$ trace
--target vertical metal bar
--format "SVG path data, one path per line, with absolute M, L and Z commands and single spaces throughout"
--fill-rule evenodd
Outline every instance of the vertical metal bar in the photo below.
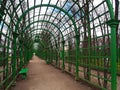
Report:
M 63 72 L 65 68 L 64 59 L 64 47 L 65 41 L 62 41 L 62 70 Z
M 23 65 L 22 58 L 22 48 L 20 44 L 20 69 L 21 69 Z
M 46 64 L 50 63 L 49 62 L 48 60 L 49 58 L 49 53 L 48 55 L 49 51 L 47 47 L 46 49 Z
M 10 47 L 8 45 L 7 50 L 7 58 L 8 56 L 6 63 L 6 77 L 7 75 L 6 79 L 8 77 L 9 73 L 9 51 Z M 11 44 L 10 43 L 10 38 L 9 36 L 8 39 L 7 45 Z M 8 85 L 8 81 L 7 80 L 6 85 Z M 9 34 L 8 35 L 10 36 L 10 32 L 8 31 Z M 10 58 L 11 58 L 11 57 L 10 56 Z
M 79 77 L 79 39 L 80 35 L 78 35 L 80 34 L 76 35 L 76 75 L 75 79 L 77 80 Z
M 25 45 L 25 61 L 24 65 L 28 64 L 27 63 L 27 49 Z
M 17 57 L 16 50 L 16 42 L 17 36 L 18 36 L 16 32 L 13 32 L 13 47 L 14 45 L 13 50 L 13 54 L 12 67 L 12 77 L 13 79 L 16 75 L 16 55 Z
M 48 56 L 47 60 L 47 64 L 51 63 L 50 62 L 50 51 L 48 46 L 48 50 L 47 55 Z
M 56 49 L 56 57 L 55 55 L 56 61 L 56 67 L 58 67 L 58 53 Z
M 116 20 L 112 19 L 114 20 L 110 20 L 106 23 L 111 27 L 111 90 L 117 90 L 117 64 L 116 59 L 117 61 L 117 57 L 116 53 L 117 55 L 116 50 L 116 26 L 120 23 L 118 22 L 120 21 Z
M 90 21 L 89 14 L 90 16 L 89 9 L 89 1 L 87 0 L 86 4 L 87 2 L 87 8 L 86 12 L 87 16 L 86 14 L 87 19 L 87 23 L 88 27 L 87 26 L 88 30 L 88 66 L 87 70 L 88 69 L 87 74 L 88 78 L 87 76 L 88 80 L 90 80 L 91 70 L 90 72 L 90 67 L 91 53 L 91 49 L 90 51 L 91 47 L 91 32 L 90 25 Z
M 116 86 L 117 80 L 116 82 L 117 78 L 116 73 L 117 73 L 116 66 L 117 62 L 116 64 L 116 37 L 115 39 L 116 35 L 116 30 L 115 32 L 116 28 L 117 27 L 111 26 L 111 74 L 112 72 L 111 76 L 112 75 L 111 79 L 112 87 L 111 86 L 112 90 L 118 90 L 116 89 L 117 85 Z

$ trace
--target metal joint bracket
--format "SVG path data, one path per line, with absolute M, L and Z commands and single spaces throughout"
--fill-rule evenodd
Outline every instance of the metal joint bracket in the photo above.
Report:
M 13 38 L 16 38 L 20 35 L 18 33 L 14 32 L 13 33 Z
M 65 44 L 65 41 L 62 41 L 62 44 Z
M 24 43 L 23 42 L 23 40 L 19 40 L 20 44 Z
M 106 22 L 110 27 L 116 27 L 116 25 L 118 25 L 120 21 L 118 20 L 112 19 Z
M 75 38 L 79 38 L 81 36 L 78 34 L 76 34 Z
M 57 44 L 54 45 L 57 47 Z

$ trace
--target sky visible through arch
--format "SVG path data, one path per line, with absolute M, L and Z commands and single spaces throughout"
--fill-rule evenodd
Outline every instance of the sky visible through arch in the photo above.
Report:
M 29 1 L 29 7 L 33 7 L 34 5 L 34 1 L 36 6 L 37 5 L 41 4 L 41 0 L 25 0 L 25 2 Z M 50 4 L 56 4 L 57 0 L 42 0 L 42 4 L 48 4 L 49 2 L 50 1 L 51 1 Z M 97 1 L 99 0 L 94 0 L 93 4 L 96 6 L 97 5 L 101 2 L 104 0 L 101 0 Z M 46 10 L 46 7 L 42 7 L 41 10 L 41 14 L 44 14 Z M 6 26 L 4 26 L 3 34 L 4 33 L 6 33 L 7 29 L 6 31 Z M 36 16 L 39 12 L 39 9 L 37 9 L 35 10 Z M 62 2 L 60 3 L 62 3 L 67 0 L 58 0 Z M 114 5 L 114 0 L 111 0 L 113 3 Z M 33 13 L 31 13 L 31 16 L 33 16 Z M 36 21 L 38 18 L 35 18 Z M 2 24 L 1 22 L 0 26 L 1 28 L 1 24 Z M 59 3 L 58 5 L 60 5 Z M 120 0 L 119 0 L 119 1 L 120 1 Z

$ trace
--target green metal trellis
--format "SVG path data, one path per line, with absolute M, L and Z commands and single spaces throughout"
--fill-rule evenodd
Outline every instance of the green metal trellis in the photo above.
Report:
M 116 32 L 116 28 L 120 22 L 117 20 L 115 20 L 115 14 L 113 9 L 113 5 L 111 4 L 111 0 L 101 0 L 97 2 L 97 4 L 95 0 L 13 0 L 1 0 L 0 3 L 0 90 L 7 90 L 14 82 L 20 70 L 23 66 L 27 65 L 29 61 L 32 57 L 34 51 L 34 47 L 35 39 L 36 35 L 40 36 L 38 41 L 38 45 L 37 54 L 40 58 L 42 58 L 51 64 L 53 64 L 57 67 L 62 69 L 62 70 L 70 73 L 75 76 L 76 81 L 77 80 L 81 79 L 101 89 L 106 90 L 120 90 L 117 86 L 119 81 L 117 81 L 117 76 L 120 72 L 120 57 L 119 53 L 120 49 L 119 42 L 119 37 L 115 34 L 120 32 Z M 32 2 L 34 4 L 28 4 Z M 46 33 L 47 37 L 44 37 Z M 116 45 L 116 39 L 118 43 Z

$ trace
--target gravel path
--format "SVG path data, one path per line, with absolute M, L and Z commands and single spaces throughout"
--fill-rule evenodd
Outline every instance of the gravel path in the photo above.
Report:
M 28 65 L 29 70 L 28 73 L 27 79 L 23 80 L 21 80 L 17 81 L 16 87 L 15 85 L 12 89 L 13 90 L 94 90 L 91 87 L 87 86 L 81 82 L 78 82 L 74 80 L 71 76 L 65 73 L 62 73 L 61 70 L 59 70 L 55 68 L 50 65 L 48 65 L 42 60 L 34 56 L 33 58 Z

